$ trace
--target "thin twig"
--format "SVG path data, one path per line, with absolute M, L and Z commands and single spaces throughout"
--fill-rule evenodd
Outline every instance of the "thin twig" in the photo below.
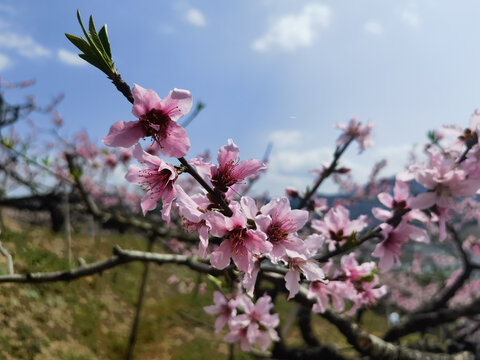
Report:
M 0 252 L 6 257 L 8 266 L 8 273 L 11 275 L 15 274 L 14 273 L 13 260 L 11 255 L 3 246 L 2 242 L 0 240 Z
M 298 206 L 299 209 L 305 207 L 308 201 L 317 190 L 322 183 L 326 179 L 335 171 L 338 164 L 338 161 L 347 148 L 353 140 L 352 136 L 349 141 L 340 147 L 337 147 L 334 153 L 334 157 L 332 161 L 328 167 L 322 173 L 310 191 L 305 194 Z

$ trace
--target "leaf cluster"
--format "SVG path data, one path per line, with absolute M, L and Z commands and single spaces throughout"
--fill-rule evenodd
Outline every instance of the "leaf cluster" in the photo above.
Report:
M 107 30 L 107 25 L 103 26 L 97 34 L 92 16 L 90 16 L 89 20 L 88 33 L 86 30 L 81 19 L 80 13 L 77 9 L 77 18 L 84 34 L 86 38 L 86 40 L 80 37 L 65 33 L 66 36 L 82 53 L 78 55 L 84 60 L 102 71 L 109 77 L 118 74 L 113 62 Z

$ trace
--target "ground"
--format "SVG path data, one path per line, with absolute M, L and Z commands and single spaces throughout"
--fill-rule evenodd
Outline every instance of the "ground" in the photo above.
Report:
M 34 285 L 26 284 L 0 284 L 0 360 L 21 359 L 39 360 L 44 359 L 75 360 L 120 359 L 124 356 L 130 332 L 143 267 L 142 263 L 132 263 L 96 275 L 69 282 Z M 214 320 L 201 309 L 212 302 L 213 284 L 203 275 L 199 275 L 184 267 L 167 265 L 161 266 L 151 264 L 145 300 L 134 358 L 151 360 L 160 359 L 228 359 L 228 345 L 222 341 L 225 333 L 215 334 L 213 330 Z M 0 240 L 14 257 L 15 273 L 61 270 L 69 268 L 65 258 L 65 243 L 63 234 L 53 234 L 46 228 L 13 220 L 4 216 L 4 225 Z M 117 244 L 124 249 L 147 249 L 143 238 L 130 234 L 126 235 L 104 234 L 92 237 L 80 234 L 72 234 L 72 252 L 74 260 L 82 257 L 87 262 L 98 261 L 111 256 L 113 246 Z M 322 342 L 333 342 L 348 352 L 350 348 L 336 330 L 318 316 L 314 318 L 314 329 Z M 169 284 L 167 279 L 174 274 L 183 281 L 189 279 L 196 284 L 207 282 L 207 294 L 201 295 L 195 289 L 189 293 L 183 293 L 177 284 Z M 381 333 L 386 324 L 383 319 L 368 313 L 364 319 L 374 331 Z M 278 303 L 278 308 L 283 324 L 287 319 L 292 303 L 281 298 Z M 292 326 L 289 336 L 289 344 L 302 345 L 297 326 Z M 235 360 L 250 359 L 255 357 L 243 353 L 235 347 Z M 0 256 L 0 274 L 6 274 L 6 259 Z M 159 244 L 156 251 L 164 251 Z

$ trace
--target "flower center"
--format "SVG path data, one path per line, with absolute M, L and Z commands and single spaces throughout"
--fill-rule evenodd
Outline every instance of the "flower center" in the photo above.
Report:
M 170 182 L 169 180 L 171 173 L 171 171 L 167 169 L 163 169 L 159 171 L 155 169 L 142 169 L 139 175 L 143 178 L 142 179 L 141 185 L 149 192 L 153 195 L 159 195 L 163 194 L 163 193 Z
M 457 138 L 461 139 L 460 140 L 464 141 L 467 146 L 471 147 L 477 143 L 478 143 L 478 139 L 477 134 L 474 130 L 472 133 L 471 129 L 467 128 L 468 129 L 465 129 L 463 134 Z
M 150 111 L 140 117 L 143 126 L 147 136 L 150 136 L 157 142 L 164 140 L 168 135 L 168 131 L 169 123 L 171 120 L 169 116 L 162 111 L 155 109 L 151 109 Z
M 343 229 L 341 229 L 335 233 L 334 231 L 330 230 L 330 238 L 335 241 L 339 241 L 343 240 L 344 236 L 344 234 Z
M 233 169 L 235 168 L 235 164 L 234 160 L 229 160 L 231 161 L 226 162 L 224 166 L 219 168 L 212 178 L 211 181 L 215 188 L 222 192 L 228 192 L 228 187 L 234 185 L 238 180 L 232 176 Z
M 407 204 L 405 200 L 400 201 L 398 202 L 394 200 L 393 201 L 392 208 L 395 210 L 400 211 L 404 210 L 406 208 Z
M 242 255 L 245 251 L 245 246 L 244 241 L 246 237 L 247 233 L 247 229 L 246 229 L 242 227 L 236 227 L 231 231 L 227 234 L 226 238 L 230 240 L 231 242 L 232 248 L 232 252 L 236 254 L 241 253 Z
M 288 236 L 288 231 L 283 230 L 281 226 L 281 224 L 276 223 L 272 223 L 267 230 L 267 234 L 269 242 L 279 242 L 286 239 Z

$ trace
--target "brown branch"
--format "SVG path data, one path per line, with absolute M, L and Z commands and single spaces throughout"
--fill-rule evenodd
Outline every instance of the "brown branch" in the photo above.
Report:
M 387 341 L 395 341 L 401 337 L 417 331 L 422 331 L 430 327 L 433 327 L 454 321 L 462 317 L 474 316 L 480 314 L 480 298 L 467 305 L 461 307 L 446 309 L 442 309 L 426 313 L 417 313 L 405 318 L 389 329 L 383 338 Z
M 473 360 L 475 356 L 471 353 L 465 352 L 454 354 L 440 354 L 421 351 L 397 345 L 387 342 L 376 336 L 363 331 L 358 325 L 353 323 L 348 319 L 343 316 L 339 315 L 327 310 L 322 316 L 339 329 L 342 334 L 346 337 L 348 342 L 358 351 L 362 354 L 377 360 L 389 360 L 393 359 L 402 360 Z
M 348 243 L 334 250 L 322 255 L 316 255 L 312 257 L 314 259 L 320 262 L 327 262 L 331 258 L 338 255 L 345 253 L 361 245 L 365 242 L 373 238 L 381 238 L 383 237 L 381 233 L 379 228 L 372 231 L 365 233 L 360 239 L 356 240 L 354 244 Z
M 86 276 L 97 274 L 120 265 L 135 261 L 152 262 L 160 265 L 170 263 L 184 265 L 195 271 L 212 274 L 216 276 L 223 274 L 224 270 L 215 269 L 195 258 L 182 255 L 160 254 L 129 250 L 124 250 L 114 247 L 114 256 L 106 260 L 94 263 L 72 270 L 43 273 L 17 274 L 0 276 L 0 283 L 40 283 L 64 281 L 71 281 Z M 474 356 L 466 352 L 453 355 L 427 353 L 391 344 L 373 335 L 367 333 L 344 317 L 327 310 L 322 316 L 338 328 L 351 344 L 361 353 L 377 359 L 387 359 L 410 360 L 418 359 L 437 360 L 472 360 Z M 444 319 L 451 319 L 469 315 L 480 310 L 480 299 L 464 309 L 458 309 L 454 314 L 453 310 L 440 312 Z M 294 300 L 310 307 L 315 301 L 307 297 L 307 289 L 302 287 Z M 266 272 L 263 276 L 274 281 L 278 280 L 282 275 Z M 268 267 L 269 271 L 275 270 Z
M 118 214 L 113 214 L 100 209 L 82 184 L 81 179 L 77 177 L 75 180 L 75 184 L 79 191 L 91 215 L 99 221 L 104 223 L 112 221 L 120 225 L 125 225 L 136 229 L 141 230 L 160 237 L 168 237 L 177 238 L 188 242 L 198 241 L 198 237 L 185 233 L 187 232 L 157 226 L 150 222 L 141 220 L 134 217 L 128 217 Z M 66 152 L 65 156 L 71 172 L 76 174 L 76 165 L 74 162 L 74 155 Z
M 115 255 L 108 259 L 90 264 L 74 269 L 62 271 L 32 273 L 24 274 L 4 275 L 0 276 L 0 283 L 42 283 L 66 281 L 72 281 L 83 277 L 101 273 L 112 268 L 135 261 L 155 263 L 159 265 L 172 263 L 186 266 L 195 271 L 216 275 L 223 274 L 223 270 L 219 270 L 211 267 L 207 264 L 199 261 L 195 258 L 182 255 L 152 253 L 130 250 L 123 250 L 116 246 L 113 251 Z
M 419 309 L 414 313 L 430 312 L 446 306 L 447 302 L 451 299 L 470 277 L 475 267 L 471 263 L 470 257 L 468 255 L 465 251 L 462 246 L 462 242 L 459 235 L 453 226 L 454 225 L 447 224 L 448 231 L 452 234 L 452 238 L 459 253 L 463 263 L 463 270 L 462 272 L 449 287 L 444 288 L 440 293 L 438 297 L 432 301 L 430 301 L 425 304 Z
M 8 251 L 8 250 L 4 248 L 2 243 L 0 240 L 0 253 L 2 253 L 5 257 L 7 260 L 8 271 L 10 275 L 13 275 L 14 273 L 13 260 L 11 255 Z
M 182 255 L 156 253 L 133 250 L 124 250 L 116 246 L 113 249 L 113 256 L 108 259 L 82 266 L 76 269 L 61 271 L 32 273 L 24 274 L 4 275 L 0 276 L 0 283 L 43 283 L 48 282 L 71 281 L 83 277 L 101 273 L 106 270 L 128 263 L 136 261 L 143 262 L 151 262 L 159 265 L 166 264 L 173 264 L 184 265 L 197 272 L 209 274 L 216 276 L 222 275 L 226 271 L 230 270 L 234 267 L 229 266 L 221 270 L 212 267 L 204 260 L 200 260 L 195 257 Z M 272 266 L 268 264 L 261 265 L 261 269 L 270 273 L 276 273 L 283 276 L 288 270 L 284 268 Z
M 341 147 L 337 147 L 334 153 L 334 157 L 328 168 L 324 170 L 310 191 L 307 192 L 301 200 L 300 204 L 298 206 L 299 209 L 305 207 L 308 201 L 317 190 L 322 183 L 327 178 L 333 173 L 334 173 L 338 164 L 338 161 L 347 148 L 353 140 L 353 136 L 349 141 L 342 146 Z
M 349 319 L 344 316 L 336 314 L 329 310 L 319 315 L 323 317 L 337 328 L 346 338 L 349 343 L 360 353 L 373 359 L 384 360 L 396 359 L 397 360 L 474 360 L 473 354 L 466 352 L 455 354 L 441 354 L 425 352 L 390 343 L 374 335 L 367 333 Z M 467 316 L 480 308 L 480 299 L 477 303 L 461 309 L 457 309 L 455 313 L 450 310 L 443 310 L 437 313 L 433 313 L 429 319 L 425 319 L 425 322 L 432 321 L 436 314 L 440 314 L 441 320 L 444 321 L 448 319 L 452 321 L 457 318 L 463 316 Z M 299 292 L 293 300 L 310 307 L 314 304 L 315 300 L 308 298 L 308 290 L 302 286 Z M 276 282 L 279 278 L 279 274 L 263 274 L 263 278 Z M 420 314 L 424 316 L 427 314 Z

